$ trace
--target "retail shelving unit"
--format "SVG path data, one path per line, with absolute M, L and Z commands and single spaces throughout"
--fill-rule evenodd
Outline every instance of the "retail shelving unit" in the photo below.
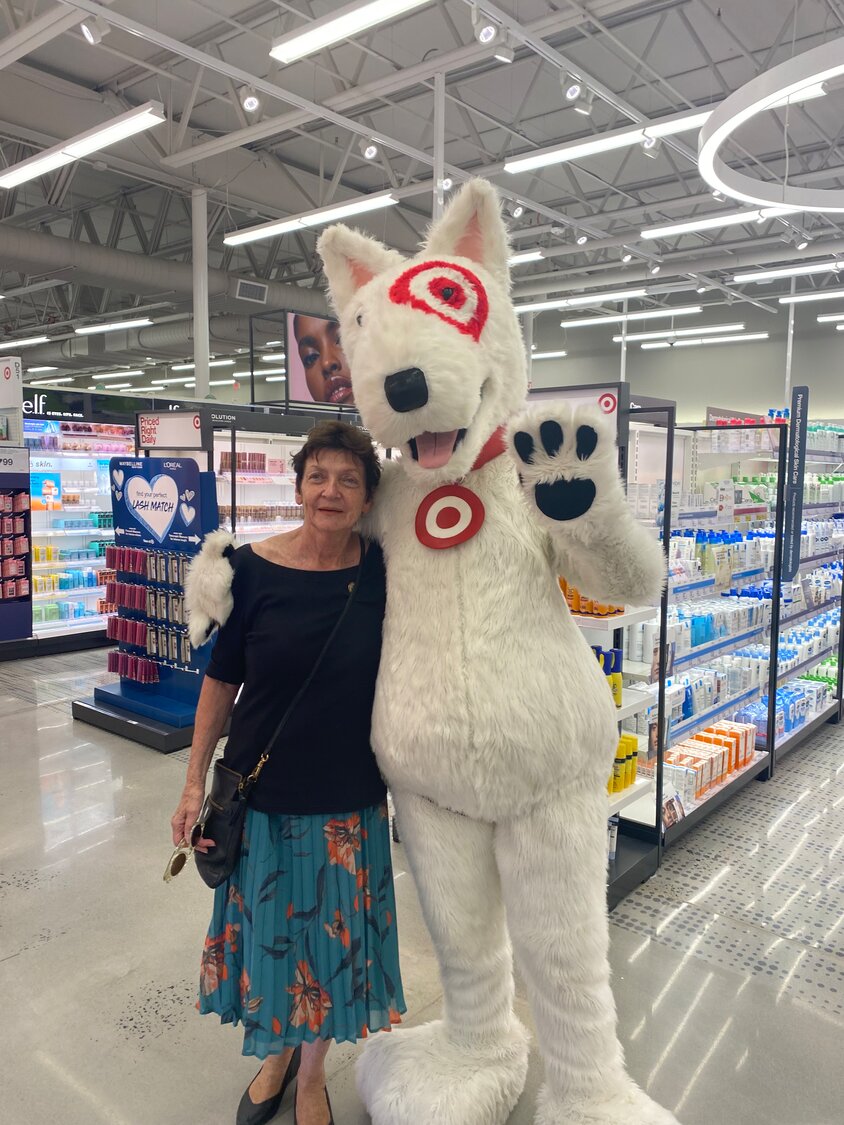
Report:
M 783 571 L 788 426 L 756 425 L 733 432 L 711 426 L 690 428 L 679 436 L 686 446 L 689 472 L 685 479 L 677 535 L 692 526 L 707 538 L 693 557 L 673 564 L 668 596 L 678 615 L 671 614 L 675 635 L 659 630 L 660 650 L 672 675 L 664 745 L 670 752 L 715 722 L 751 718 L 757 725 L 756 749 L 749 761 L 703 794 L 675 820 L 677 805 L 670 787 L 660 785 L 660 805 L 671 799 L 672 818 L 665 817 L 663 844 L 668 847 L 755 778 L 768 779 L 784 755 L 797 747 L 823 723 L 841 718 L 843 634 L 840 625 L 840 571 L 817 569 L 841 562 L 844 531 L 830 532 L 835 502 L 803 505 L 805 519 L 823 518 L 823 549 L 809 546 L 810 536 L 805 534 L 794 584 L 782 583 Z M 685 641 L 678 650 L 677 620 L 706 622 L 720 594 L 745 592 L 750 610 L 744 621 L 742 601 L 734 602 L 738 624 L 728 635 L 707 636 L 699 627 L 692 647 Z M 718 682 L 720 696 L 689 714 L 690 686 L 678 691 L 677 677 L 693 671 L 692 683 Z M 733 531 L 768 533 L 754 559 L 752 546 L 738 548 L 711 543 L 719 531 Z M 821 688 L 801 680 L 828 657 L 838 657 L 830 673 L 837 683 L 825 699 Z M 644 659 L 625 661 L 627 680 L 638 685 L 652 681 L 653 666 Z M 747 466 L 773 465 L 777 472 L 766 488 Z M 642 820 L 650 809 L 640 801 L 627 807 L 626 816 Z M 783 594 L 764 599 L 760 581 Z M 747 666 L 739 677 L 735 666 L 744 652 L 741 659 Z M 776 694 L 788 684 L 795 694 Z

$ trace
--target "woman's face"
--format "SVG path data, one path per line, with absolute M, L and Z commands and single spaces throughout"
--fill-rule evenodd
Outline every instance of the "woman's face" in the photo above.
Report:
M 351 530 L 359 518 L 371 508 L 371 500 L 366 499 L 365 473 L 362 462 L 352 453 L 342 450 L 321 450 L 306 460 L 300 489 L 296 495 L 297 502 L 303 505 L 304 523 L 322 532 L 338 532 Z
M 305 371 L 308 389 L 313 401 L 336 404 L 355 405 L 349 369 L 341 346 L 339 325 L 336 321 L 296 314 L 294 318 L 294 334 L 299 352 Z

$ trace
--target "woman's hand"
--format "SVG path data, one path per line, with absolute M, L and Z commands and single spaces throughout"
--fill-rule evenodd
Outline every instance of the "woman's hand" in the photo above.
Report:
M 174 846 L 178 847 L 182 842 L 187 842 L 193 827 L 198 821 L 204 802 L 205 794 L 204 785 L 186 783 L 181 796 L 178 807 L 171 818 L 172 837 Z M 209 848 L 215 846 L 215 841 L 201 837 L 195 845 L 197 851 L 207 853 Z

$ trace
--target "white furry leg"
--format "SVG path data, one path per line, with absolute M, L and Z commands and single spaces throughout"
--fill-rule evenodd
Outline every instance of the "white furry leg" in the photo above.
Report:
M 518 963 L 526 983 L 536 1023 L 539 1046 L 545 1062 L 547 1084 L 540 1096 L 536 1125 L 676 1125 L 675 1119 L 637 1088 L 625 1073 L 623 1053 L 617 1038 L 615 1006 L 610 984 L 606 898 L 606 797 L 602 790 L 568 793 L 565 803 L 536 809 L 496 828 L 496 851 L 509 924 Z
M 526 1079 L 528 1051 L 527 1033 L 512 1013 L 513 994 L 512 961 L 493 849 L 493 827 L 446 811 L 415 795 L 393 792 L 401 835 L 439 961 L 444 993 L 444 1019 L 419 1027 L 377 1035 L 365 1047 L 357 1067 L 358 1089 L 375 1125 L 504 1125 L 520 1095 Z

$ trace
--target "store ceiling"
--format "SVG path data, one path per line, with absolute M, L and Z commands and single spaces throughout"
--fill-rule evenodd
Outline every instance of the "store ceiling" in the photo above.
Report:
M 232 230 L 391 188 L 400 194 L 400 205 L 362 218 L 356 224 L 404 251 L 412 252 L 431 218 L 435 73 L 445 72 L 445 161 L 455 180 L 481 174 L 526 203 L 525 214 L 510 224 L 518 251 L 542 247 L 544 260 L 513 268 L 515 297 L 563 296 L 647 280 L 652 293 L 641 306 L 688 302 L 689 291 L 706 284 L 703 303 L 751 300 L 772 309 L 791 284 L 733 285 L 735 270 L 827 257 L 844 251 L 844 216 L 800 215 L 657 240 L 641 238 L 642 228 L 737 208 L 715 200 L 697 172 L 695 133 L 674 137 L 650 160 L 639 145 L 515 175 L 503 172 L 504 159 L 630 124 L 621 106 L 652 119 L 716 102 L 774 64 L 844 34 L 844 0 L 499 0 L 496 7 L 516 24 L 513 63 L 501 63 L 473 35 L 471 6 L 462 0 L 440 0 L 303 61 L 282 67 L 268 55 L 273 39 L 339 7 L 327 0 L 267 0 L 249 5 L 233 0 L 188 0 L 151 6 L 147 0 L 116 0 L 105 9 L 113 26 L 97 46 L 88 45 L 78 28 L 91 1 L 0 0 L 0 167 L 6 167 L 150 99 L 163 102 L 169 120 L 157 128 L 18 188 L 0 191 L 0 325 L 8 343 L 43 332 L 58 341 L 81 323 L 155 305 L 151 318 L 189 316 L 191 299 L 183 292 L 138 287 L 113 275 L 76 279 L 59 254 L 50 268 L 19 250 L 10 258 L 3 228 L 43 233 L 179 264 L 191 261 L 191 189 L 203 185 L 209 193 L 209 266 L 227 273 L 310 289 L 323 286 L 312 230 L 232 249 L 222 239 Z M 739 133 L 729 159 L 765 180 L 840 188 L 844 179 L 844 142 L 839 137 L 844 90 L 788 110 L 769 111 Z M 567 59 L 583 79 L 611 93 L 614 106 L 597 96 L 589 118 L 567 106 L 560 87 Z M 272 84 L 258 116 L 243 112 L 231 67 Z M 227 313 L 230 326 L 257 309 L 224 293 L 212 300 L 212 315 Z M 114 352 L 68 356 L 59 370 L 114 366 Z M 190 352 L 188 330 L 151 351 L 155 360 L 183 358 Z M 387 139 L 375 161 L 359 153 L 361 134 L 371 132 Z M 333 111 L 332 122 L 287 103 L 284 92 Z M 799 291 L 838 284 L 834 273 L 798 280 Z M 32 365 L 57 355 L 55 343 L 28 352 Z M 790 230 L 812 238 L 804 252 L 782 241 Z M 220 339 L 220 355 L 244 342 L 241 329 Z M 147 351 L 133 336 L 119 342 L 128 357 Z

